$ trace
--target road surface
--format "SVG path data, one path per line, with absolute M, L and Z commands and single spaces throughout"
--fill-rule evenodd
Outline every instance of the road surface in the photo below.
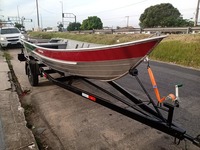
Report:
M 17 59 L 17 55 L 20 51 L 20 49 L 9 49 L 8 52 L 14 57 L 11 61 L 16 75 L 23 91 L 26 92 L 26 96 L 21 97 L 21 101 L 27 105 L 28 111 L 28 117 L 29 123 L 38 141 L 43 144 L 43 147 L 48 147 L 48 149 L 86 150 L 90 149 L 95 150 L 105 150 L 109 149 L 118 150 L 133 150 L 137 149 L 144 150 L 148 149 L 151 150 L 174 150 L 185 149 L 194 150 L 199 149 L 188 142 L 181 142 L 179 146 L 173 143 L 174 139 L 170 136 L 140 123 L 102 106 L 87 100 L 55 85 L 43 78 L 40 79 L 40 85 L 37 87 L 31 87 L 25 74 L 24 67 L 24 62 L 19 62 Z M 181 67 L 173 65 L 151 61 L 150 64 L 155 76 L 161 95 L 165 96 L 170 93 L 174 93 L 174 85 L 180 83 L 184 86 L 179 90 L 181 99 L 180 106 L 175 112 L 175 121 L 179 123 L 181 127 L 185 128 L 189 134 L 195 136 L 200 133 L 200 71 Z M 144 98 L 145 96 L 134 78 L 128 75 L 117 81 L 136 95 L 136 96 Z M 139 77 L 151 95 L 155 98 L 153 91 L 147 72 L 146 64 L 142 63 L 138 68 L 139 72 Z

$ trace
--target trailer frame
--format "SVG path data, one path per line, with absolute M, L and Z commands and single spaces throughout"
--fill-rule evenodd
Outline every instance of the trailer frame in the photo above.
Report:
M 126 97 L 126 100 L 125 100 L 118 96 L 104 89 L 96 84 L 85 78 L 77 76 L 67 76 L 63 73 L 50 68 L 45 70 L 46 65 L 40 62 L 32 56 L 25 56 L 22 49 L 21 54 L 18 54 L 18 59 L 21 61 L 26 61 L 25 66 L 26 74 L 28 75 L 29 81 L 32 86 L 37 86 L 39 83 L 38 76 L 45 77 L 50 81 L 59 86 L 89 100 L 99 104 L 121 114 L 139 122 L 163 132 L 175 138 L 174 143 L 179 144 L 182 140 L 186 139 L 190 141 L 198 147 L 200 147 L 200 135 L 193 137 L 186 133 L 186 130 L 179 127 L 173 122 L 173 116 L 175 107 L 178 107 L 178 104 L 165 102 L 161 104 L 159 103 L 156 104 L 147 91 L 138 77 L 138 73 L 137 69 L 132 69 L 128 72 L 134 77 L 135 77 L 141 87 L 148 98 L 148 100 L 143 101 L 139 99 L 115 81 L 111 81 L 107 82 L 108 84 Z M 93 93 L 79 88 L 72 84 L 77 80 L 81 80 L 100 90 L 106 94 L 110 95 L 110 96 L 126 105 L 134 111 L 132 111 L 121 107 L 104 98 Z M 55 78 L 50 75 L 53 73 L 58 73 L 62 76 Z M 167 117 L 164 117 L 161 112 L 162 111 L 167 112 Z

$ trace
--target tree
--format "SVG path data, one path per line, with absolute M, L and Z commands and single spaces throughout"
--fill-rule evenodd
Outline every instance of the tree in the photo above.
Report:
M 162 3 L 157 5 L 151 6 L 145 9 L 144 13 L 142 14 L 141 15 L 139 21 L 140 19 L 140 25 L 142 28 L 151 27 L 168 27 L 187 26 L 191 23 L 188 22 L 188 20 L 184 20 L 181 15 L 178 9 L 173 7 L 173 5 L 169 3 Z
M 68 31 L 71 31 L 80 30 L 81 24 L 78 22 L 72 22 L 74 23 L 70 23 L 67 28 Z
M 63 31 L 63 24 L 60 22 L 59 21 L 57 28 L 58 26 L 58 31 L 61 32 Z
M 15 25 L 15 27 L 19 29 L 20 30 L 24 29 L 25 27 L 21 24 L 16 22 Z
M 0 27 L 2 27 L 2 20 L 0 18 Z
M 98 29 L 102 29 L 103 28 L 103 24 L 101 20 L 101 19 L 96 16 L 90 16 L 92 17 L 88 17 L 88 19 L 83 20 L 81 27 L 82 30 L 89 30 Z
M 174 26 L 178 26 L 177 27 L 179 26 L 184 27 L 189 27 L 194 26 L 194 21 L 189 20 L 187 19 L 183 19 L 182 17 L 180 18 L 176 21 L 176 25 Z

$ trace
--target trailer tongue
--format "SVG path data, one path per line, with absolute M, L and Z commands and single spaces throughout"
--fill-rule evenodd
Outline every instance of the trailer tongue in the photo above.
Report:
M 177 102 L 177 101 L 172 104 L 172 103 L 165 102 L 156 104 L 155 103 L 148 94 L 147 92 L 141 83 L 137 75 L 138 74 L 131 74 L 136 77 L 136 78 L 143 89 L 149 98 L 149 101 L 143 101 L 139 99 L 138 99 L 124 88 L 114 81 L 109 81 L 108 84 L 109 84 L 126 97 L 127 99 L 125 100 L 114 94 L 95 84 L 89 80 L 84 78 L 81 78 L 73 76 L 57 78 L 54 78 L 48 73 L 53 71 L 43 70 L 42 72 L 47 79 L 59 86 L 92 101 L 111 109 L 123 115 L 138 121 L 144 124 L 156 129 L 172 136 L 176 139 L 173 141 L 177 144 L 179 144 L 181 140 L 187 139 L 197 146 L 200 147 L 200 135 L 196 136 L 198 137 L 193 137 L 187 134 L 185 130 L 177 126 L 173 121 L 173 115 L 175 107 L 178 107 Z M 94 87 L 111 96 L 117 100 L 120 101 L 128 106 L 134 110 L 135 111 L 128 110 L 112 103 L 109 100 L 79 88 L 73 85 L 73 83 L 77 80 L 81 80 L 86 83 L 89 84 Z M 161 111 L 164 111 L 168 113 L 168 115 L 166 118 L 162 115 Z M 136 68 L 131 72 L 137 72 Z M 126 100 L 128 99 L 129 101 Z M 154 107 L 149 107 L 152 106 Z

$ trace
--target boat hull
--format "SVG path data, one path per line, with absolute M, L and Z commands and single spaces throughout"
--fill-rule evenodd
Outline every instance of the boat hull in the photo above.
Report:
M 63 61 L 51 61 L 51 60 L 39 57 L 38 58 L 37 55 L 35 57 L 46 65 L 51 67 L 53 69 L 63 72 L 67 72 L 68 74 L 90 78 L 107 81 L 114 80 L 123 76 L 128 73 L 129 69 L 137 65 L 141 59 L 142 58 L 135 58 L 123 60 L 104 61 L 94 62 L 85 62 L 71 63 L 67 63 Z
M 37 46 L 24 41 L 24 45 L 27 50 L 29 54 L 49 67 L 56 70 L 73 75 L 78 76 L 107 81 L 114 80 L 123 76 L 128 73 L 131 68 L 134 68 L 141 63 L 141 62 L 165 36 L 160 37 L 150 38 L 145 40 L 141 40 L 134 42 L 130 42 L 123 44 L 118 44 L 109 46 L 95 47 L 91 48 L 73 49 L 61 49 L 63 50 L 56 49 L 52 49 L 40 47 Z

